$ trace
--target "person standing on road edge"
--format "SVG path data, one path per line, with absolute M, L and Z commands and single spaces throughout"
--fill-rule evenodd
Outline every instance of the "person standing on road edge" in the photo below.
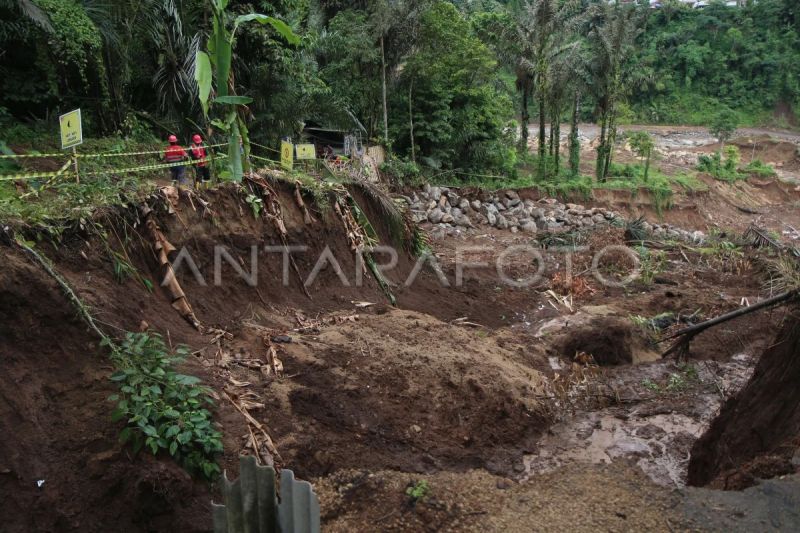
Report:
M 202 137 L 198 134 L 193 135 L 193 141 L 190 147 L 190 156 L 195 162 L 195 180 L 198 187 L 207 186 L 210 179 L 210 173 L 207 160 L 207 150 L 202 141 Z
M 182 162 L 188 159 L 187 154 L 183 147 L 178 144 L 177 137 L 174 135 L 170 135 L 168 139 L 169 144 L 164 153 L 164 160 L 168 163 L 175 163 Z M 181 185 L 186 185 L 185 174 L 185 165 L 177 165 L 169 168 L 173 183 L 177 183 Z

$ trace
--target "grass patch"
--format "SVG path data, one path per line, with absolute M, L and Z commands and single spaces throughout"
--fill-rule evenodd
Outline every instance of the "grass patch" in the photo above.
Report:
M 71 181 L 58 183 L 42 190 L 42 182 L 30 183 L 31 190 L 21 194 L 11 182 L 0 182 L 0 220 L 4 223 L 19 224 L 33 227 L 57 234 L 77 224 L 85 225 L 99 207 L 125 206 L 139 197 L 140 193 L 151 188 L 151 184 L 135 176 L 114 177 L 106 175 L 78 183 Z

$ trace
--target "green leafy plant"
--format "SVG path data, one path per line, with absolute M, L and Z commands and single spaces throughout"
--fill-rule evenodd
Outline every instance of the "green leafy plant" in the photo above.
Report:
M 724 149 L 725 155 L 724 160 L 721 151 L 718 151 L 709 156 L 701 154 L 698 158 L 697 170 L 708 172 L 717 179 L 732 182 L 739 180 L 746 179 L 748 175 L 739 172 L 738 167 L 740 159 L 738 147 L 730 145 Z
M 299 44 L 300 39 L 285 22 L 270 16 L 254 13 L 234 17 L 232 29 L 227 28 L 231 16 L 226 10 L 229 0 L 213 0 L 209 2 L 212 14 L 212 30 L 207 43 L 207 51 L 197 50 L 195 62 L 195 79 L 198 89 L 198 95 L 204 114 L 208 118 L 211 102 L 222 106 L 222 118 L 211 120 L 212 124 L 227 134 L 229 138 L 228 155 L 230 176 L 235 181 L 241 181 L 244 170 L 248 170 L 248 160 L 250 152 L 250 143 L 245 118 L 248 112 L 245 106 L 253 101 L 252 97 L 236 95 L 230 91 L 235 87 L 232 78 L 232 62 L 236 31 L 241 24 L 249 22 L 268 24 L 290 44 Z M 211 101 L 213 78 L 216 77 L 216 96 Z
M 723 146 L 726 141 L 732 137 L 739 123 L 739 117 L 736 112 L 728 108 L 724 108 L 716 114 L 709 125 L 709 132 L 716 137 Z
M 652 136 L 647 131 L 637 131 L 630 134 L 629 139 L 632 150 L 640 157 L 641 157 L 644 163 L 643 180 L 647 181 L 648 177 L 652 152 L 655 146 Z
M 683 390 L 687 387 L 687 383 L 685 378 L 682 374 L 678 373 L 671 373 L 667 381 L 666 388 L 667 391 L 675 392 Z
M 761 177 L 772 177 L 776 176 L 776 172 L 772 166 L 764 163 L 758 159 L 754 159 L 743 169 L 747 174 L 755 175 Z
M 172 354 L 158 334 L 129 332 L 118 346 L 105 342 L 112 347 L 112 358 L 118 369 L 110 378 L 119 385 L 119 393 L 109 397 L 109 401 L 117 402 L 111 420 L 127 422 L 119 434 L 123 443 L 131 442 L 135 454 L 144 446 L 155 455 L 164 450 L 191 472 L 213 479 L 221 472 L 215 460 L 222 449 L 221 433 L 213 427 L 211 414 L 207 407 L 213 405 L 208 388 L 201 386 L 198 378 L 176 372 L 174 367 L 188 355 L 187 347 L 178 347 Z
M 112 250 L 110 252 L 112 258 L 114 270 L 114 276 L 118 283 L 122 283 L 127 279 L 137 274 L 136 268 L 121 254 Z
M 639 246 L 636 249 L 640 259 L 640 267 L 641 271 L 639 280 L 646 285 L 651 285 L 657 275 L 663 271 L 666 260 L 666 256 L 664 252 L 660 250 L 651 250 L 644 246 Z
M 429 483 L 425 480 L 420 480 L 406 488 L 406 495 L 408 495 L 413 503 L 417 503 L 417 502 L 422 500 L 429 495 L 430 491 Z
M 656 392 L 657 393 L 661 392 L 661 388 L 659 384 L 655 382 L 648 378 L 642 381 L 642 386 L 644 387 L 652 392 Z
M 263 208 L 263 200 L 254 194 L 250 194 L 246 197 L 246 201 L 250 207 L 253 212 L 254 218 L 258 219 Z

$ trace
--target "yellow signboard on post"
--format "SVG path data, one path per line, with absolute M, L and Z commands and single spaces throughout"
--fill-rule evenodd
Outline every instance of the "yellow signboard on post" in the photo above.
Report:
M 287 141 L 281 141 L 281 166 L 287 170 L 291 170 L 293 166 L 294 147 L 293 144 Z
M 314 144 L 298 144 L 296 147 L 296 155 L 298 160 L 312 160 L 316 158 L 316 152 Z
M 59 116 L 62 149 L 69 149 L 83 143 L 82 134 L 81 113 L 80 108 Z

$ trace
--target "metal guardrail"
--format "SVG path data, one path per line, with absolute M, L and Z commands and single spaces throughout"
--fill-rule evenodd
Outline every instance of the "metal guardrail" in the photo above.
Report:
M 240 456 L 240 476 L 236 481 L 230 481 L 225 474 L 222 488 L 224 499 L 224 505 L 212 504 L 214 533 L 320 533 L 320 509 L 318 499 L 310 483 L 296 480 L 292 471 L 287 469 L 282 469 L 276 484 L 275 470 L 268 466 L 258 466 L 254 456 Z

